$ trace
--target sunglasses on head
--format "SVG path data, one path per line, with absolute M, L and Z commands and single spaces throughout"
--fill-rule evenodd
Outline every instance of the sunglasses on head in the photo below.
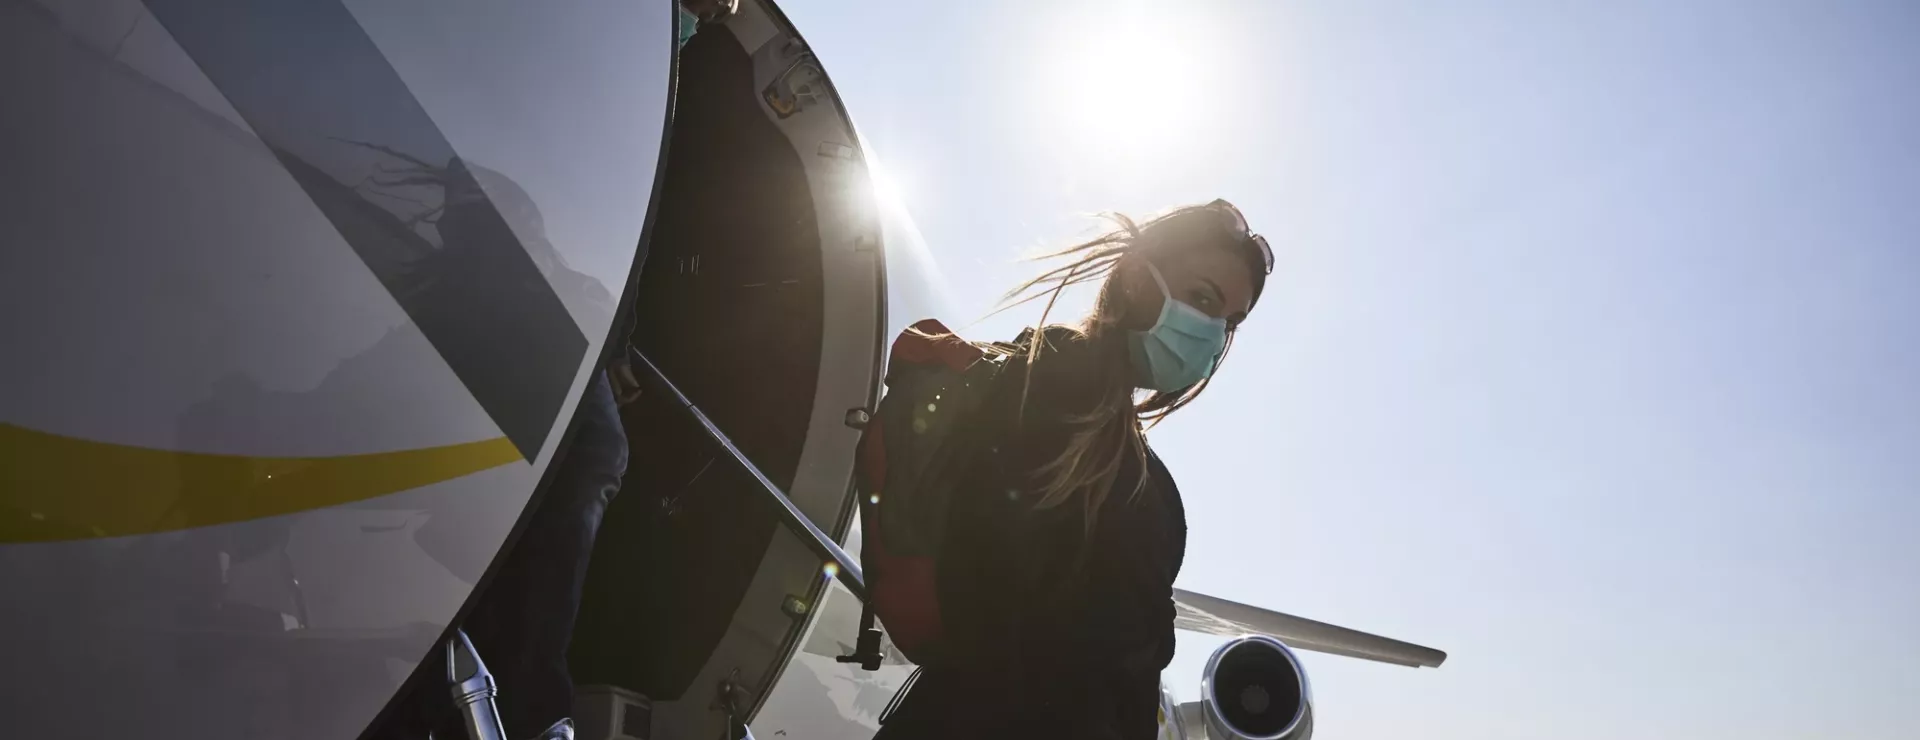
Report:
M 1267 241 L 1264 237 L 1252 232 L 1243 214 L 1234 206 L 1224 199 L 1217 199 L 1206 206 L 1208 209 L 1227 216 L 1230 230 L 1234 233 L 1240 235 L 1255 248 L 1265 273 L 1270 274 L 1274 264 L 1273 254 Z

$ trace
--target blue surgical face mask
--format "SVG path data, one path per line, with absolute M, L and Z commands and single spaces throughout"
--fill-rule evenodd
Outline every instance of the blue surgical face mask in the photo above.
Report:
M 699 17 L 676 2 L 678 13 L 677 23 L 678 45 L 683 48 L 697 31 Z
M 1227 338 L 1227 323 L 1225 319 L 1213 318 L 1188 304 L 1177 300 L 1171 295 L 1161 274 L 1151 263 L 1145 263 L 1165 299 L 1155 325 L 1145 332 L 1129 332 L 1130 351 L 1137 387 L 1166 392 L 1182 389 L 1199 382 L 1209 375 L 1225 349 Z

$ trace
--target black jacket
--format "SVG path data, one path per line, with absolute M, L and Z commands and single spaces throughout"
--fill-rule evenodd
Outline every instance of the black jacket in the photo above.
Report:
M 1114 486 L 1099 511 L 1089 540 L 1081 500 L 1044 511 L 1032 507 L 1032 470 L 1064 449 L 1067 428 L 1059 416 L 1090 409 L 1095 350 L 1071 331 L 1057 327 L 1046 331 L 1053 350 L 1036 363 L 1024 411 L 1012 422 L 1026 375 L 1022 358 L 1009 363 L 984 422 L 999 425 L 966 487 L 956 492 L 939 566 L 938 585 L 946 636 L 943 664 L 928 666 L 877 737 L 883 739 L 953 737 L 1150 739 L 1158 730 L 1159 672 L 1171 661 L 1174 649 L 1172 585 L 1184 557 L 1186 527 L 1179 493 L 1165 467 L 1149 451 L 1146 488 L 1130 497 L 1142 471 L 1138 462 L 1126 457 Z

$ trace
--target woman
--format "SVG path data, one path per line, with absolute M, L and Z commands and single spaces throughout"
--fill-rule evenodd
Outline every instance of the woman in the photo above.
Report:
M 1095 310 L 1077 326 L 1046 325 L 1023 332 L 984 413 L 971 423 L 992 424 L 978 462 L 954 499 L 936 579 L 944 633 L 939 664 L 925 665 L 884 718 L 876 740 L 927 738 L 1154 738 L 1158 731 L 1159 674 L 1174 652 L 1172 585 L 1183 559 L 1186 529 L 1179 494 L 1170 475 L 1145 442 L 1144 428 L 1197 399 L 1226 355 L 1233 333 L 1255 305 L 1271 267 L 1271 252 L 1231 204 L 1217 202 L 1178 209 L 1140 224 L 1118 215 L 1111 233 L 1050 256 L 1070 260 L 1008 294 L 1012 305 L 1045 297 L 1049 313 L 1064 287 L 1100 282 Z

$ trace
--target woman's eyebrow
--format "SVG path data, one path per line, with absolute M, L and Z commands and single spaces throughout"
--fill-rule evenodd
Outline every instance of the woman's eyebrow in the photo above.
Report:
M 1209 287 L 1213 292 L 1215 300 L 1223 304 L 1225 303 L 1224 291 L 1213 281 L 1205 277 L 1198 278 Z

